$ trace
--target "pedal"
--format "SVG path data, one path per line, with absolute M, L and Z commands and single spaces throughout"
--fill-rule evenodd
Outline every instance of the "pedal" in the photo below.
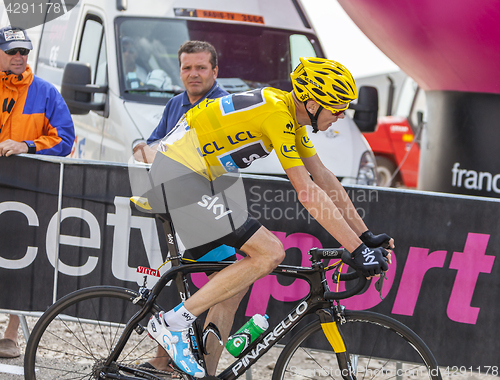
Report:
M 220 332 L 217 327 L 214 323 L 210 322 L 206 327 L 203 332 L 202 338 L 203 346 L 203 352 L 206 356 L 208 354 L 206 351 L 206 346 L 208 337 L 210 333 L 214 335 L 218 340 L 220 345 L 223 346 L 223 343 Z

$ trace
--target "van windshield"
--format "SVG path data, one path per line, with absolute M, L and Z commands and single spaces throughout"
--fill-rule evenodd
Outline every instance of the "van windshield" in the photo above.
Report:
M 181 44 L 189 40 L 204 40 L 214 45 L 218 53 L 219 69 L 218 84 L 229 92 L 237 92 L 267 86 L 271 86 L 285 90 L 291 90 L 290 73 L 299 62 L 299 57 L 308 56 L 324 56 L 314 34 L 298 34 L 293 31 L 262 27 L 263 26 L 200 21 L 166 19 L 124 18 L 117 18 L 118 41 L 121 94 L 126 99 L 158 104 L 164 104 L 174 95 L 185 90 L 180 79 L 177 52 Z

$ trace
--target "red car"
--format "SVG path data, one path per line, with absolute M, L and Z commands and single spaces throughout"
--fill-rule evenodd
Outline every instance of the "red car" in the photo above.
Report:
M 363 134 L 371 147 L 376 158 L 378 170 L 378 185 L 384 186 L 416 188 L 418 181 L 418 173 L 420 154 L 420 148 L 419 143 L 426 110 L 425 94 L 411 78 L 406 78 L 400 93 L 394 115 L 379 117 L 376 131 Z

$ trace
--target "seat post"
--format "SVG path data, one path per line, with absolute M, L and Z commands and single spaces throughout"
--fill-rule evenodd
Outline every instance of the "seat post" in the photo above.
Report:
M 181 261 L 179 257 L 180 254 L 177 242 L 176 237 L 174 226 L 167 214 L 156 214 L 156 216 L 162 223 L 166 238 L 168 247 L 168 255 L 172 258 L 172 266 L 181 266 Z M 189 286 L 185 277 L 182 272 L 178 272 L 175 278 L 175 282 L 178 289 L 180 293 L 181 301 L 184 302 L 186 298 L 190 296 Z

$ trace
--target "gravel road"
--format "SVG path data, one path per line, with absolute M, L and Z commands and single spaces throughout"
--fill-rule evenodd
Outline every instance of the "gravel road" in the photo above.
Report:
M 282 348 L 277 347 L 272 349 L 252 367 L 251 376 L 246 376 L 246 380 L 267 380 L 271 379 L 274 366 Z M 24 354 L 20 358 L 6 359 L 0 358 L 0 380 L 20 380 L 24 379 L 23 372 L 23 364 Z M 465 373 L 456 372 L 452 373 L 444 368 L 442 370 L 443 380 L 499 380 L 500 377 L 482 374 L 475 372 L 465 371 Z M 233 358 L 225 351 L 221 359 L 219 368 L 225 368 L 232 362 Z M 8 318 L 6 314 L 0 314 L 0 336 L 3 336 L 3 332 L 7 324 Z M 309 358 L 304 357 L 295 359 L 299 362 L 293 364 L 300 368 L 302 366 L 306 367 Z M 339 380 L 338 377 L 332 377 L 326 374 L 315 374 L 314 379 L 319 380 L 333 378 Z M 24 337 L 20 331 L 19 338 L 19 343 L 23 354 L 26 345 Z M 27 319 L 29 328 L 32 329 L 37 319 L 28 317 Z M 405 377 L 404 380 L 419 380 L 418 376 Z M 387 379 L 387 375 L 380 377 L 376 377 L 376 379 Z M 56 362 L 56 357 L 48 359 Z M 297 380 L 302 380 L 304 377 L 297 377 Z M 63 330 L 60 334 L 64 334 Z

